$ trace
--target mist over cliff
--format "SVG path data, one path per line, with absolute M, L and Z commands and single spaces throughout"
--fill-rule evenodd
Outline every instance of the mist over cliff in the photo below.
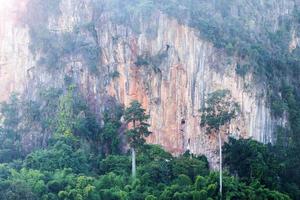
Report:
M 281 63 L 276 63 L 277 55 L 291 57 L 298 52 L 298 41 L 297 4 L 293 1 L 236 1 L 228 2 L 200 1 L 196 3 L 171 1 L 165 4 L 158 1 L 91 1 L 69 0 L 42 2 L 34 0 L 14 2 L 15 16 L 5 15 L 1 23 L 1 46 L 0 50 L 1 70 L 1 100 L 7 100 L 11 92 L 18 92 L 25 100 L 40 101 L 39 91 L 53 88 L 65 90 L 70 83 L 76 85 L 100 120 L 107 103 L 112 101 L 125 106 L 134 99 L 140 101 L 150 115 L 151 130 L 155 133 L 147 140 L 151 143 L 160 144 L 172 153 L 179 154 L 189 150 L 194 153 L 207 155 L 211 159 L 215 157 L 216 139 L 206 134 L 205 129 L 200 126 L 200 112 L 209 93 L 222 89 L 230 90 L 234 101 L 240 104 L 241 110 L 237 118 L 224 126 L 222 136 L 225 140 L 228 136 L 252 138 L 265 143 L 274 141 L 274 136 L 277 126 L 287 126 L 287 115 L 284 111 L 275 117 L 271 109 L 270 97 L 281 98 L 279 89 L 282 81 L 293 83 L 299 77 L 297 62 L 291 64 L 297 69 L 286 67 L 281 70 Z M 25 145 L 31 146 L 39 140 L 47 140 L 40 135 L 40 128 L 38 124 L 24 136 Z M 274 70 L 269 68 L 272 61 Z
M 77 0 L 0 0 L 0 199 L 87 200 L 116 199 L 159 200 L 241 199 L 298 199 L 300 195 L 299 152 L 300 134 L 300 2 L 295 0 Z

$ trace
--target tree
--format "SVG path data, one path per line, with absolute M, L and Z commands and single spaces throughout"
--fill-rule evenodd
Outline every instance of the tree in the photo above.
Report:
M 100 172 L 101 174 L 105 174 L 111 172 L 112 172 L 118 175 L 125 175 L 129 173 L 130 171 L 130 161 L 129 157 L 125 156 L 117 155 L 109 155 L 104 159 L 100 161 Z
M 122 107 L 118 105 L 113 105 L 106 110 L 105 109 L 103 118 L 104 124 L 102 128 L 101 139 L 103 151 L 104 155 L 117 154 L 121 152 L 120 145 L 120 139 L 119 130 L 122 124 L 121 124 L 120 120 L 122 116 L 124 111 Z
M 59 102 L 58 111 L 56 117 L 56 135 L 72 135 L 82 137 L 82 138 L 92 142 L 97 142 L 99 139 L 100 127 L 98 123 L 94 114 L 90 111 L 87 103 L 84 99 L 75 85 L 70 85 L 67 89 L 66 93 L 60 97 Z
M 129 128 L 126 132 L 127 137 L 129 145 L 130 145 L 132 156 L 132 176 L 135 177 L 136 175 L 136 148 L 138 148 L 142 146 L 145 142 L 145 137 L 149 136 L 151 133 L 148 129 L 150 125 L 146 122 L 150 117 L 149 115 L 146 115 L 145 110 L 138 101 L 135 101 L 131 102 L 129 107 L 125 110 L 125 116 L 124 118 Z
M 58 121 L 57 128 L 57 132 L 61 134 L 70 135 L 73 133 L 75 126 L 75 120 L 76 116 L 74 108 L 75 102 L 73 95 L 75 87 L 74 86 L 70 86 L 68 89 L 66 94 L 60 98 L 59 107 L 57 118 L 57 123 Z
M 230 172 L 238 175 L 240 179 L 245 181 L 250 182 L 254 180 L 258 180 L 262 184 L 272 189 L 278 189 L 281 181 L 279 175 L 280 169 L 282 168 L 282 164 L 277 160 L 275 155 L 272 150 L 276 148 L 270 145 L 266 145 L 251 139 L 243 139 L 237 140 L 233 138 L 229 138 L 228 143 L 225 143 L 223 148 L 224 158 L 224 162 L 228 167 Z
M 219 147 L 219 164 L 220 176 L 219 174 L 220 194 L 222 200 L 222 145 L 220 127 L 228 123 L 234 118 L 237 116 L 237 112 L 239 111 L 239 107 L 238 104 L 233 101 L 232 98 L 231 94 L 229 90 L 217 90 L 209 95 L 207 100 L 206 101 L 206 106 L 202 111 L 201 120 L 201 124 L 199 124 L 203 127 L 206 126 L 207 130 L 209 133 L 216 132 L 218 133 Z
M 8 102 L 0 103 L 0 163 L 5 162 L 9 162 L 15 159 L 22 157 L 22 152 L 21 137 L 22 129 L 20 128 L 21 118 L 20 105 L 20 101 L 17 95 L 18 94 L 12 94 Z
M 23 165 L 28 168 L 45 171 L 54 171 L 58 169 L 70 168 L 77 173 L 82 173 L 90 171 L 91 167 L 90 160 L 88 153 L 88 151 L 81 148 L 80 141 L 76 137 L 67 135 L 69 136 L 61 136 L 54 139 L 53 138 L 49 145 L 46 149 L 37 150 L 28 155 L 24 161 L 23 160 Z
M 187 175 L 187 176 L 193 180 L 199 175 L 203 176 L 208 174 L 209 173 L 208 164 L 207 162 L 195 157 L 189 156 L 191 157 L 180 156 L 172 161 L 172 168 L 173 176 L 176 177 L 177 177 L 181 174 Z

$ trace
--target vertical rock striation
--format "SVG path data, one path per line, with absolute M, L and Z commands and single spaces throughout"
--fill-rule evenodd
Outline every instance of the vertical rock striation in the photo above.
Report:
M 200 127 L 200 110 L 204 105 L 207 94 L 219 89 L 226 89 L 230 90 L 235 101 L 239 103 L 241 111 L 238 117 L 229 124 L 222 128 L 222 136 L 225 141 L 229 135 L 236 137 L 250 137 L 265 143 L 273 141 L 272 133 L 278 121 L 272 119 L 270 110 L 267 104 L 266 91 L 264 85 L 256 84 L 251 74 L 242 78 L 235 73 L 239 57 L 228 56 L 221 50 L 217 49 L 209 42 L 205 41 L 197 31 L 158 11 L 148 19 L 139 18 L 138 33 L 131 27 L 116 23 L 110 17 L 111 13 L 98 10 L 94 11 L 92 1 L 87 0 L 62 0 L 60 5 L 61 15 L 50 18 L 48 26 L 49 30 L 56 33 L 71 33 L 78 25 L 93 24 L 93 31 L 80 30 L 79 35 L 85 43 L 98 46 L 101 50 L 101 57 L 96 61 L 98 72 L 94 73 L 90 72 L 81 54 L 70 53 L 63 58 L 65 67 L 53 72 L 49 72 L 38 64 L 39 55 L 33 56 L 29 48 L 30 40 L 28 27 L 18 23 L 26 1 L 16 1 L 6 12 L 18 14 L 13 16 L 4 13 L 0 13 L 0 101 L 6 100 L 11 92 L 22 92 L 26 98 L 36 98 L 38 89 L 44 87 L 64 87 L 66 75 L 72 78 L 93 107 L 95 112 L 99 113 L 103 110 L 108 99 L 113 98 L 126 106 L 134 99 L 138 99 L 151 115 L 150 124 L 153 133 L 147 142 L 163 145 L 162 146 L 174 154 L 179 154 L 188 150 L 197 154 L 206 154 L 214 167 L 217 160 L 217 135 L 209 135 L 205 133 L 205 129 Z M 274 4 L 274 13 L 269 13 L 276 21 L 281 12 Z M 283 5 L 285 12 L 289 12 L 290 3 L 287 6 Z M 296 39 L 291 44 L 291 48 L 295 47 Z

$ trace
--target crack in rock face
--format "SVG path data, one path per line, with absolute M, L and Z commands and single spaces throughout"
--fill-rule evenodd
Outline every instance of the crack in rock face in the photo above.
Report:
M 271 117 L 270 109 L 267 105 L 266 92 L 263 86 L 254 83 L 253 76 L 249 74 L 243 78 L 236 74 L 236 68 L 240 58 L 227 55 L 221 50 L 215 48 L 213 44 L 203 39 L 197 31 L 158 11 L 148 19 L 138 18 L 137 24 L 138 32 L 132 27 L 116 23 L 111 18 L 111 13 L 99 10 L 95 11 L 90 1 L 72 0 L 62 0 L 59 7 L 61 12 L 59 15 L 50 17 L 47 25 L 48 29 L 58 35 L 68 34 L 83 42 L 81 47 L 86 44 L 99 48 L 99 56 L 95 61 L 97 73 L 90 72 L 83 50 L 62 55 L 61 59 L 65 66 L 51 73 L 39 65 L 38 59 L 40 55 L 33 55 L 30 49 L 30 39 L 29 28 L 22 23 L 22 15 L 26 9 L 26 0 L 19 0 L 6 6 L 11 9 L 0 8 L 7 12 L 0 12 L 0 101 L 7 100 L 11 92 L 18 92 L 30 99 L 36 98 L 37 88 L 43 86 L 60 88 L 64 86 L 65 76 L 71 76 L 92 105 L 94 111 L 100 115 L 105 106 L 106 99 L 112 98 L 126 106 L 133 100 L 138 100 L 151 116 L 150 120 L 152 135 L 146 140 L 150 143 L 159 144 L 175 155 L 181 154 L 188 150 L 192 153 L 206 155 L 214 168 L 218 162 L 217 147 L 217 136 L 213 134 L 206 134 L 206 130 L 200 126 L 201 110 L 204 106 L 208 94 L 217 90 L 224 89 L 231 91 L 233 100 L 239 104 L 241 111 L 237 117 L 220 129 L 223 141 L 227 140 L 228 136 L 247 138 L 251 137 L 262 142 L 273 142 L 272 134 L 275 126 L 280 123 Z M 89 29 L 78 29 L 74 32 L 75 28 L 85 24 Z

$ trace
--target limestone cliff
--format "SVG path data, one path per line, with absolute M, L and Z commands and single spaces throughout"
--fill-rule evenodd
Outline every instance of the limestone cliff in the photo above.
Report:
M 110 11 L 101 7 L 95 8 L 94 1 L 88 0 L 62 0 L 59 5 L 60 13 L 54 16 L 50 16 L 47 25 L 50 32 L 60 35 L 69 33 L 73 35 L 76 28 L 84 25 L 93 24 L 92 29 L 79 28 L 76 34 L 76 40 L 82 40 L 90 49 L 96 47 L 100 48 L 99 57 L 95 58 L 97 72 L 91 72 L 81 51 L 64 54 L 61 58 L 64 67 L 53 71 L 49 71 L 40 65 L 39 59 L 44 55 L 40 52 L 33 54 L 30 48 L 30 28 L 22 22 L 22 16 L 27 12 L 26 7 L 27 0 L 11 2 L 0 14 L 0 101 L 7 100 L 11 92 L 19 92 L 26 98 L 36 99 L 38 88 L 45 87 L 64 87 L 66 77 L 70 77 L 80 88 L 83 94 L 89 101 L 95 112 L 101 114 L 108 99 L 113 98 L 126 106 L 134 99 L 140 100 L 151 116 L 150 123 L 153 134 L 147 141 L 151 143 L 160 144 L 174 154 L 179 154 L 189 150 L 194 153 L 205 154 L 214 164 L 216 157 L 217 141 L 216 136 L 206 134 L 205 129 L 200 127 L 200 110 L 204 105 L 207 94 L 219 89 L 226 89 L 230 90 L 235 101 L 239 103 L 241 111 L 237 118 L 229 124 L 222 128 L 224 141 L 230 135 L 236 137 L 251 137 L 265 143 L 273 141 L 273 132 L 276 125 L 284 122 L 274 119 L 267 103 L 266 90 L 265 86 L 254 81 L 254 76 L 250 73 L 243 77 L 237 75 L 236 68 L 241 58 L 235 55 L 229 56 L 222 50 L 215 48 L 213 44 L 205 40 L 197 30 L 179 22 L 174 18 L 157 9 L 148 18 L 138 17 L 135 26 L 138 31 L 128 24 L 115 22 Z M 255 17 L 262 20 L 272 15 L 272 22 L 276 22 L 283 15 L 292 12 L 293 1 L 280 1 L 268 10 L 267 16 L 260 16 L 256 13 Z M 295 35 L 290 48 L 295 48 L 298 44 L 298 40 Z M 249 20 L 249 27 L 257 27 L 254 20 Z M 35 136 L 30 135 L 29 138 L 39 137 L 37 132 Z

